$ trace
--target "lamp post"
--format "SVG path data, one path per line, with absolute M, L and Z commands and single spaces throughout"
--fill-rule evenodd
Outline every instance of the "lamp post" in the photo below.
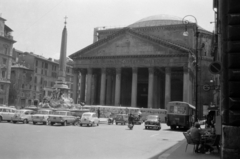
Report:
M 196 22 L 195 29 L 195 55 L 196 59 L 195 72 L 196 76 L 195 74 L 195 108 L 196 106 L 195 113 L 195 122 L 199 121 L 198 120 L 198 34 L 199 36 L 198 27 L 197 20 L 194 16 L 190 15 L 186 15 L 182 20 L 182 23 L 185 24 L 185 31 L 183 33 L 184 36 L 188 36 L 187 26 L 190 22 L 187 20 L 185 20 L 186 17 L 190 17 L 194 18 L 195 22 Z

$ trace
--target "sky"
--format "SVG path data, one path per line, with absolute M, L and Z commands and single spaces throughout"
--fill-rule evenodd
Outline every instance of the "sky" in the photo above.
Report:
M 60 50 L 62 31 L 64 27 L 65 16 L 67 19 L 67 42 L 67 56 L 68 56 L 84 48 L 93 43 L 93 30 L 97 27 L 120 27 L 127 26 L 141 19 L 151 16 L 165 14 L 175 16 L 182 18 L 187 15 L 193 15 L 197 20 L 198 25 L 209 31 L 213 32 L 214 24 L 209 23 L 214 21 L 214 13 L 212 7 L 212 0 L 0 0 L 0 16 L 6 20 L 5 24 L 13 30 L 12 35 L 17 42 L 13 45 L 13 48 L 25 52 L 31 52 L 49 58 L 59 59 L 60 55 Z M 189 17 L 186 20 L 195 21 L 193 18 Z

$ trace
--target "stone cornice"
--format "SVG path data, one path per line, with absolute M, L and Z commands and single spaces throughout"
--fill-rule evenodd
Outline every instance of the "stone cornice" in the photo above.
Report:
M 125 58 L 147 58 L 162 57 L 188 57 L 188 54 L 184 54 L 184 53 L 182 54 L 166 54 L 154 55 L 156 54 L 150 55 L 132 55 L 128 56 L 130 55 L 126 56 L 128 55 L 124 56 L 99 56 L 83 57 L 79 57 L 75 59 L 110 59 Z
M 106 43 L 107 42 L 120 35 L 127 32 L 129 33 L 137 36 L 151 41 L 159 44 L 165 46 L 172 48 L 176 50 L 178 50 L 182 52 L 186 52 L 186 53 L 190 52 L 189 48 L 184 47 L 165 40 L 151 36 L 145 34 L 137 31 L 135 31 L 129 28 L 123 28 L 123 29 L 119 31 L 114 34 L 110 35 L 106 38 L 100 40 L 86 47 L 81 50 L 76 52 L 69 56 L 69 57 L 73 59 L 76 58 L 82 54 Z

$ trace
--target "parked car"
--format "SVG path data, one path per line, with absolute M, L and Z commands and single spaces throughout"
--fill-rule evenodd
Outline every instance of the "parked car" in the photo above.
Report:
M 75 123 L 74 121 L 73 125 L 78 126 L 80 125 L 80 120 L 82 116 L 83 113 L 90 112 L 90 110 L 88 109 L 74 109 L 70 110 L 73 116 L 77 117 L 76 118 Z
M 117 114 L 115 118 L 115 122 L 117 126 L 120 122 L 121 125 L 126 125 L 124 124 L 128 123 L 128 115 L 126 114 Z
M 16 110 L 15 114 L 14 115 L 11 120 L 13 123 L 21 122 L 25 124 L 26 124 L 32 121 L 32 115 L 36 113 L 35 112 L 34 110 L 24 109 L 19 109 L 21 110 Z
M 49 121 L 48 122 L 49 114 L 50 116 L 53 112 L 53 110 L 49 109 L 41 109 L 39 110 L 38 110 L 36 114 L 32 115 L 32 121 L 34 125 L 37 123 L 41 123 L 47 125 L 48 125 Z
M 12 107 L 8 107 L 4 105 L 0 106 L 0 123 L 2 121 L 6 121 L 10 122 L 12 117 L 14 116 L 16 109 Z
M 97 125 L 98 127 L 99 123 L 99 118 L 98 118 L 96 113 L 92 112 L 85 112 L 87 113 L 83 113 L 80 121 L 80 126 L 86 125 L 89 126 Z
M 63 125 L 63 126 L 67 126 L 68 124 L 72 124 L 76 121 L 76 117 L 72 115 L 73 114 L 69 111 L 57 111 L 53 112 L 53 114 L 49 115 L 48 122 L 49 120 L 49 125 L 54 125 L 55 123 L 59 123 Z
M 145 129 L 154 129 L 154 128 L 158 130 L 162 129 L 161 128 L 161 126 L 160 117 L 157 115 L 148 115 L 145 122 Z

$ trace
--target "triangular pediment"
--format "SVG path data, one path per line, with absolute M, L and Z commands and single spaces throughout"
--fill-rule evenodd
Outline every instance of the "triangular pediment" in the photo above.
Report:
M 69 56 L 72 58 L 85 57 L 99 57 L 122 56 L 136 56 L 157 55 L 163 55 L 184 54 L 189 52 L 189 49 L 163 40 L 156 37 L 149 36 L 139 32 L 134 31 L 130 29 L 123 29 L 117 33 L 106 38 L 98 41 L 91 45 Z

